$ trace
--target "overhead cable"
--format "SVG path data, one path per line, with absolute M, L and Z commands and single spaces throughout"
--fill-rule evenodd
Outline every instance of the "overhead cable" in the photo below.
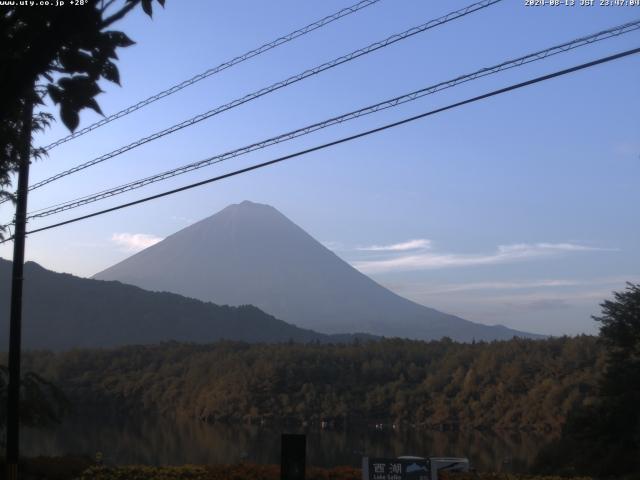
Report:
M 353 111 L 337 116 L 233 150 L 118 186 L 89 195 L 46 207 L 29 213 L 28 219 L 39 218 L 55 214 L 108 198 L 202 168 L 234 158 L 335 125 L 403 104 L 457 85 L 540 60 L 590 44 L 640 29 L 640 19 L 554 46 L 463 75 Z
M 79 130 L 59 139 L 43 148 L 46 150 L 50 150 L 64 143 L 81 136 L 107 124 L 132 113 L 163 98 L 173 94 L 200 81 L 275 48 L 327 25 L 339 19 L 356 12 L 376 3 L 382 0 L 363 0 L 292 32 L 260 46 L 243 54 L 226 61 L 218 65 L 151 96 Z
M 29 191 L 36 189 L 67 176 L 108 160 L 140 146 L 198 123 L 226 111 L 283 88 L 337 66 L 373 52 L 431 29 L 488 7 L 504 0 L 482 0 L 438 18 L 411 28 L 401 33 L 396 34 L 320 65 L 278 82 L 208 111 L 150 135 L 137 140 L 110 152 L 45 179 L 30 186 Z
M 635 54 L 640 53 L 640 48 L 635 48 L 589 62 L 541 76 L 519 83 L 515 84 L 433 110 L 379 127 L 287 155 L 275 159 L 187 185 L 130 202 L 46 226 L 30 230 L 27 234 L 37 233 L 91 218 L 174 194 L 269 166 L 291 159 L 377 133 L 455 108 L 545 81 Z M 14 238 L 10 237 L 0 243 L 4 243 Z

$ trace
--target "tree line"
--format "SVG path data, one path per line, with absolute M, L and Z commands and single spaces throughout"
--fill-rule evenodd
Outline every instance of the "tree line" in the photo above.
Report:
M 571 410 L 594 401 L 597 379 L 605 364 L 605 349 L 591 336 L 537 340 L 514 339 L 509 341 L 462 344 L 446 339 L 428 342 L 394 339 L 331 345 L 312 343 L 251 344 L 225 341 L 207 345 L 171 342 L 148 346 L 134 346 L 103 350 L 74 350 L 62 353 L 34 352 L 25 355 L 25 368 L 38 373 L 61 388 L 76 407 L 105 409 L 116 414 L 156 414 L 194 417 L 211 422 L 288 422 L 335 425 L 358 422 L 395 424 L 430 428 L 559 431 Z

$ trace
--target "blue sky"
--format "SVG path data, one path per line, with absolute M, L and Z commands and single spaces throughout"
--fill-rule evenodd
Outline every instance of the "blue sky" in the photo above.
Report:
M 640 281 L 640 227 L 637 218 L 640 165 L 640 56 L 635 56 L 471 105 L 279 165 L 126 210 L 28 237 L 27 257 L 52 269 L 88 277 L 139 249 L 227 206 L 246 199 L 273 205 L 346 260 L 396 292 L 421 303 L 480 322 L 551 334 L 595 333 L 598 303 L 629 281 Z M 30 209 L 41 208 L 187 163 L 521 55 L 640 18 L 640 7 L 525 7 L 523 0 L 506 1 L 323 73 L 31 193 Z M 209 2 L 168 0 L 165 11 L 157 9 L 152 21 L 138 11 L 117 26 L 139 43 L 120 52 L 121 87 L 105 83 L 99 101 L 107 115 L 272 39 L 349 5 L 348 1 Z M 462 1 L 384 0 L 358 13 L 208 79 L 136 113 L 53 150 L 49 158 L 32 165 L 31 183 L 316 65 L 471 3 Z M 640 32 L 633 33 L 451 89 L 402 106 L 99 203 L 32 223 L 33 228 L 178 186 L 406 117 L 519 81 L 640 45 Z M 60 122 L 37 139 L 44 145 L 67 134 Z M 100 118 L 91 111 L 82 113 L 81 127 Z M 0 255 L 10 258 L 11 246 L 2 245 Z M 0 211 L 5 220 L 12 216 L 6 204 Z

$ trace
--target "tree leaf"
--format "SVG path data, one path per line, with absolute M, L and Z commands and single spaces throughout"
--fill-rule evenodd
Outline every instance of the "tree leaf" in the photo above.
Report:
M 65 96 L 71 101 L 75 103 L 75 99 L 90 98 L 102 92 L 97 83 L 96 80 L 84 75 L 78 75 L 71 77 L 64 77 L 58 80 L 58 84 L 64 90 Z M 82 99 L 78 103 L 82 104 Z
M 66 50 L 60 53 L 59 57 L 62 67 L 69 73 L 86 73 L 92 77 L 98 77 L 100 70 L 95 58 L 81 51 L 75 51 L 66 49 Z
M 47 85 L 47 90 L 50 97 L 54 104 L 59 104 L 62 100 L 63 94 L 63 90 L 57 86 L 52 84 Z
M 72 108 L 67 104 L 63 103 L 60 109 L 60 115 L 63 122 L 68 129 L 73 132 L 77 127 L 79 123 L 79 116 L 76 110 Z
M 92 46 L 92 50 L 95 56 L 113 59 L 117 59 L 118 57 L 116 51 L 117 45 L 113 38 L 111 34 L 112 32 L 102 32 L 98 41 Z
M 92 109 L 101 115 L 105 116 L 104 115 L 96 100 L 93 98 L 89 98 L 86 103 L 86 107 L 87 107 Z
M 125 33 L 118 31 L 107 31 L 103 33 L 103 38 L 105 38 L 111 43 L 117 47 L 128 47 L 136 43 L 128 37 Z
M 120 85 L 120 78 L 118 68 L 113 62 L 106 60 L 102 67 L 102 76 L 106 79 L 116 84 Z
M 141 2 L 144 12 L 150 17 L 152 17 L 152 0 L 142 0 Z

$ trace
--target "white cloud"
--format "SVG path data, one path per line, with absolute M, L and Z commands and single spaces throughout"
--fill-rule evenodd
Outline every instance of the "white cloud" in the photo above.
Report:
M 427 295 L 456 294 L 462 292 L 508 291 L 517 290 L 562 289 L 574 289 L 578 287 L 609 286 L 613 288 L 623 287 L 627 281 L 637 283 L 640 279 L 639 275 L 629 274 L 630 275 L 605 277 L 582 280 L 574 279 L 545 279 L 525 281 L 490 281 L 446 284 L 424 283 L 413 283 L 409 284 L 403 283 L 395 285 L 395 290 L 402 290 Z M 389 288 L 394 289 L 394 284 Z
M 375 245 L 362 247 L 358 247 L 357 250 L 364 251 L 391 252 L 407 251 L 411 250 L 426 249 L 431 249 L 431 241 L 427 239 L 413 239 L 408 241 L 389 245 Z
M 546 288 L 569 287 L 580 286 L 585 285 L 585 282 L 574 280 L 552 279 L 548 280 L 502 282 L 482 282 L 455 284 L 438 286 L 429 293 L 444 293 L 483 290 L 511 290 L 537 288 Z
M 114 233 L 110 239 L 123 250 L 129 252 L 136 252 L 149 247 L 163 240 L 163 237 L 147 234 L 138 233 L 134 234 L 128 233 Z
M 531 311 L 535 312 L 537 311 L 556 310 L 570 308 L 571 304 L 567 299 L 561 298 L 540 298 L 532 301 L 521 303 L 506 303 L 505 307 L 518 311 Z
M 611 297 L 613 291 L 620 291 L 624 289 L 623 284 L 606 288 L 605 287 L 597 288 L 581 289 L 576 291 L 566 292 L 535 292 L 490 296 L 474 299 L 478 303 L 482 303 L 496 305 L 502 305 L 510 307 L 520 306 L 523 307 L 534 305 L 545 302 L 561 301 L 574 303 L 579 302 L 598 302 Z
M 535 244 L 524 244 L 502 245 L 498 247 L 498 252 L 509 254 L 516 254 L 523 252 L 528 255 L 535 251 L 541 254 L 552 251 L 555 252 L 599 251 L 606 250 L 611 251 L 611 249 L 606 249 L 570 243 L 537 243 Z
M 534 244 L 518 244 L 498 246 L 497 251 L 489 254 L 458 254 L 427 252 L 385 259 L 355 262 L 354 266 L 365 273 L 381 273 L 395 271 L 404 271 L 487 265 L 507 263 L 556 256 L 566 253 L 593 251 L 611 251 L 613 250 L 569 243 L 538 243 Z
M 475 290 L 508 290 L 529 289 L 552 288 L 582 287 L 601 286 L 607 286 L 616 287 L 621 285 L 625 285 L 626 281 L 636 282 L 639 277 L 631 274 L 624 276 L 605 277 L 586 280 L 554 279 L 528 281 L 522 282 L 484 282 L 461 284 L 445 286 L 440 290 L 442 293 L 451 292 Z

